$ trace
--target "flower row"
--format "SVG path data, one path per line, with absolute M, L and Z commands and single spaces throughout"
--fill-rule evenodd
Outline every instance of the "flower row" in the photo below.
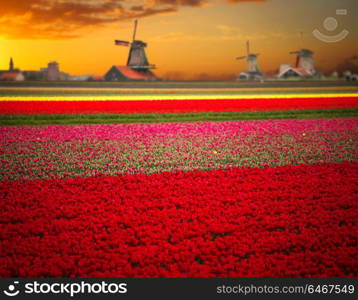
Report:
M 352 277 L 358 275 L 357 183 L 358 163 L 338 164 L 306 165 L 259 169 L 238 169 L 201 172 L 180 172 L 149 175 L 129 175 L 125 176 L 18 182 L 14 181 L 0 181 L 0 242 L 0 277 L 9 277 L 168 277 Z
M 237 167 L 256 167 L 322 163 L 325 162 L 358 161 L 358 119 L 341 119 L 226 122 L 180 123 L 96 125 L 58 126 L 21 126 L 0 128 L 0 179 L 27 179 L 66 178 L 78 176 L 95 176 L 101 174 L 111 175 L 141 173 L 157 173 L 180 170 L 200 170 L 223 169 Z
M 179 113 L 202 112 L 224 112 L 247 111 L 301 110 L 308 109 L 331 109 L 354 108 L 358 108 L 358 97 L 321 98 L 282 98 L 260 99 L 235 99 L 201 100 L 167 100 L 149 101 L 145 100 L 121 101 L 54 101 L 2 101 L 0 107 L 0 114 L 63 114 L 118 113 Z

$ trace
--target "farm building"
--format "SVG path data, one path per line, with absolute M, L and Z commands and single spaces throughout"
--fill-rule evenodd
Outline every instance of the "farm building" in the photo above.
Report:
M 8 70 L 0 70 L 0 81 L 23 81 L 25 80 L 25 76 L 24 75 L 20 70 L 15 68 L 14 65 L 13 59 L 11 58 L 10 57 L 9 68 Z
M 127 66 L 112 66 L 112 68 L 106 73 L 104 77 L 106 81 L 117 81 L 136 80 L 149 81 L 158 80 L 158 79 L 151 71 L 147 70 L 144 71 L 139 69 L 137 70 L 131 68 Z
M 296 54 L 296 62 L 294 68 L 290 65 L 284 64 L 280 66 L 280 70 L 278 76 L 276 76 L 280 79 L 297 78 L 310 78 L 316 75 L 316 71 L 314 65 L 314 61 L 313 57 L 314 53 L 310 50 L 306 49 L 299 50 L 290 52 L 290 54 Z
M 8 71 L 6 72 L 1 72 L 0 75 L 0 81 L 24 81 L 25 79 L 25 77 L 23 73 L 19 71 Z
M 295 67 L 293 67 L 289 65 L 281 65 L 280 67 L 280 71 L 278 75 L 278 78 L 282 79 L 293 78 L 309 78 L 313 76 L 314 75 L 307 70 L 303 68 Z

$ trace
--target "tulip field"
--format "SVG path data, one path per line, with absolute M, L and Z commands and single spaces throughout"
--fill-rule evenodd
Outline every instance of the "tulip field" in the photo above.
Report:
M 70 94 L 45 91 L 0 91 L 0 277 L 168 277 L 240 278 L 248 277 L 358 277 L 358 89 L 353 87 L 348 91 L 313 91 L 257 92 L 194 93 L 157 95 L 104 93 L 89 91 Z

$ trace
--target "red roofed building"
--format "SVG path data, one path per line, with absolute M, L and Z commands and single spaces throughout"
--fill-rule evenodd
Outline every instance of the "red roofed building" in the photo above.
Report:
M 3 81 L 24 81 L 25 79 L 25 78 L 22 72 L 16 71 L 10 72 L 10 71 L 8 72 L 2 72 L 0 75 L 0 80 Z
M 103 81 L 104 77 L 100 75 L 92 75 L 89 80 L 92 81 Z
M 290 66 L 291 65 L 284 64 L 280 66 L 280 70 L 278 76 L 279 79 L 298 78 L 311 78 L 318 74 L 317 73 L 314 66 L 313 52 L 308 49 L 299 49 L 301 50 L 289 52 L 292 54 L 296 54 L 296 63 L 294 67 Z
M 135 70 L 130 67 L 126 66 L 112 66 L 112 68 L 106 73 L 104 77 L 106 81 L 124 81 L 128 80 L 135 81 L 154 81 L 159 79 L 148 69 L 142 70 Z
M 23 81 L 25 80 L 25 76 L 24 75 L 20 70 L 15 68 L 14 65 L 13 59 L 11 58 L 10 57 L 9 68 L 8 70 L 0 70 L 0 81 Z
M 298 67 L 294 67 L 287 65 L 281 65 L 279 75 L 278 73 L 278 78 L 282 79 L 293 78 L 308 78 L 313 77 L 313 74 L 309 71 L 303 68 Z

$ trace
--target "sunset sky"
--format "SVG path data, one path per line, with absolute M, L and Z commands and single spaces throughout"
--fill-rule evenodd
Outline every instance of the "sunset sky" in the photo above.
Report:
M 114 39 L 131 40 L 134 19 L 140 19 L 137 38 L 148 43 L 147 54 L 151 63 L 157 64 L 156 74 L 171 79 L 227 79 L 232 78 L 246 67 L 245 61 L 236 61 L 234 57 L 246 54 L 245 43 L 249 39 L 252 45 L 252 50 L 261 54 L 259 58 L 260 66 L 263 71 L 271 73 L 278 69 L 281 63 L 294 63 L 295 58 L 287 52 L 304 47 L 314 51 L 318 70 L 324 71 L 347 67 L 354 68 L 358 66 L 358 0 L 182 0 L 4 0 L 0 0 L 0 69 L 7 69 L 10 57 L 14 58 L 15 66 L 23 70 L 37 70 L 54 60 L 59 62 L 61 70 L 73 74 L 103 74 L 114 64 L 125 65 L 129 48 L 114 46 Z M 317 40 L 311 33 L 316 28 L 326 35 L 334 35 L 345 29 L 350 32 L 347 38 L 337 43 L 327 43 Z M 330 32 L 323 27 L 323 21 L 328 17 L 335 17 L 339 23 L 337 29 Z M 347 9 L 347 16 L 336 15 L 336 9 Z

